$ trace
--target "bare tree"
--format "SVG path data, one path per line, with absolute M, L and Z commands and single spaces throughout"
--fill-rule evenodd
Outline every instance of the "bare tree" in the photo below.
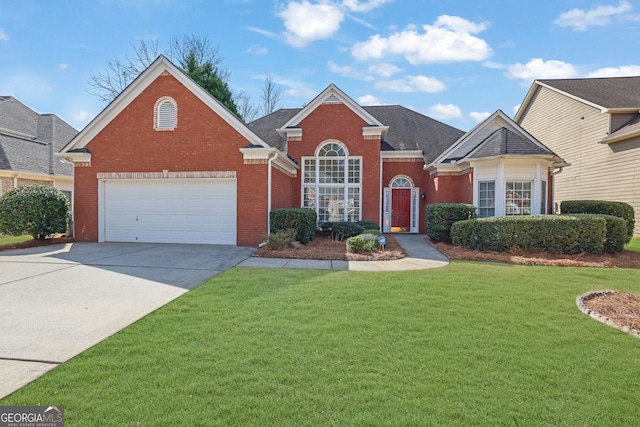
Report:
M 279 108 L 282 97 L 282 93 L 281 86 L 275 82 L 274 78 L 270 74 L 266 74 L 264 84 L 260 98 L 262 102 L 260 109 L 263 116 L 271 113 Z
M 87 91 L 101 102 L 107 103 L 111 101 L 119 94 L 141 73 L 156 59 L 161 52 L 157 41 L 146 42 L 142 39 L 138 45 L 131 44 L 133 55 L 127 55 L 124 59 L 114 58 L 108 62 L 105 71 L 91 74 L 88 83 L 89 87 Z M 213 45 L 207 36 L 192 36 L 185 36 L 181 39 L 174 37 L 170 42 L 164 54 L 181 69 L 186 70 L 189 57 L 193 54 L 197 64 L 211 64 L 212 69 L 223 82 L 227 83 L 231 73 L 225 68 L 220 67 L 223 61 L 219 54 L 219 48 Z
M 259 108 L 256 106 L 251 104 L 250 97 L 243 90 L 234 95 L 234 100 L 239 114 L 243 119 L 245 123 L 251 122 L 258 117 L 259 112 Z
M 108 64 L 105 71 L 91 74 L 88 82 L 89 86 L 88 92 L 102 102 L 108 103 L 112 100 L 120 93 L 146 68 L 152 63 L 159 54 L 159 49 L 157 41 L 146 42 L 142 39 L 137 47 L 131 43 L 134 53 L 132 56 L 127 55 L 124 59 L 113 58 Z
M 214 46 L 206 35 L 202 36 L 190 35 L 192 36 L 183 36 L 182 40 L 174 36 L 169 43 L 167 54 L 170 60 L 183 69 L 187 69 L 187 62 L 190 55 L 194 55 L 195 59 L 198 64 L 210 63 L 212 67 L 216 70 L 218 76 L 223 82 L 228 82 L 231 72 L 227 69 L 221 67 L 223 60 L 219 53 L 219 46 Z

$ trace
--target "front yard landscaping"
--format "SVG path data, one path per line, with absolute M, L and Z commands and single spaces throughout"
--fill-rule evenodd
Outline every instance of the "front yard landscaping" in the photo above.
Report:
M 615 289 L 640 294 L 640 270 L 632 269 L 554 267 L 455 261 L 447 267 L 425 271 L 374 273 L 340 271 L 233 269 L 213 279 L 0 401 L 0 405 L 63 405 L 68 425 L 160 426 L 171 425 L 333 425 L 446 426 L 497 425 L 637 426 L 640 403 L 640 340 L 588 318 L 576 307 L 576 297 L 594 289 Z

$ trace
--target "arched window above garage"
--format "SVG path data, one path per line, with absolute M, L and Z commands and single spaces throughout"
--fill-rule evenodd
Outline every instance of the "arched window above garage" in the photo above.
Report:
M 160 131 L 174 130 L 177 126 L 177 104 L 173 98 L 166 96 L 161 98 L 156 102 L 154 110 L 154 129 Z

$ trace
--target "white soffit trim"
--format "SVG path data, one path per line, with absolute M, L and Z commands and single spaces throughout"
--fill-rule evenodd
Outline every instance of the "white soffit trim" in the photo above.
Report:
M 243 155 L 243 160 L 267 160 L 271 158 L 274 153 L 276 156 L 274 162 L 286 170 L 291 173 L 297 173 L 299 166 L 282 152 L 274 148 L 250 147 L 243 147 L 239 149 Z
M 422 151 L 418 150 L 409 150 L 405 151 L 381 151 L 380 155 L 382 159 L 411 159 L 418 158 L 423 159 L 423 155 Z
M 198 84 L 172 63 L 165 56 L 161 55 L 130 84 L 97 116 L 59 152 L 64 154 L 71 150 L 83 148 L 119 114 L 148 87 L 160 76 L 166 71 L 175 78 L 245 138 L 254 145 L 268 147 L 270 146 L 254 133 L 238 118 Z

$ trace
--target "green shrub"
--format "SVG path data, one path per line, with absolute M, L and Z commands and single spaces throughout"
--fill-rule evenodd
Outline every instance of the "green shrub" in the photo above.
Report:
M 357 221 L 356 224 L 360 225 L 365 230 L 367 230 L 372 229 L 380 231 L 380 227 L 376 222 L 364 220 L 360 220 L 362 221 Z
M 590 216 L 603 218 L 606 222 L 606 235 L 604 243 L 604 252 L 613 254 L 616 253 L 621 253 L 624 249 L 627 236 L 627 226 L 628 222 L 624 219 L 616 216 L 596 214 L 563 214 L 567 216 Z
M 328 232 L 332 230 L 333 222 L 324 222 L 320 224 L 320 229 L 325 232 Z
M 353 236 L 355 237 L 350 237 L 346 239 L 347 252 L 352 253 L 359 253 L 363 251 L 364 250 L 365 242 L 363 238 L 359 236 Z
M 467 204 L 448 203 L 446 204 L 432 204 L 426 206 L 426 217 L 427 233 L 430 238 L 437 241 L 446 241 L 450 240 L 450 233 L 452 224 L 458 221 L 476 218 L 476 210 L 475 206 Z
M 332 231 L 333 237 L 339 240 L 345 240 L 351 237 L 357 236 L 363 232 L 364 228 L 356 223 L 352 222 L 334 222 L 332 226 Z
M 604 218 L 590 215 L 580 216 L 536 215 L 526 216 L 494 217 L 468 220 L 457 222 L 451 227 L 451 235 L 453 244 L 477 250 L 504 252 L 517 248 L 530 252 L 539 251 L 560 254 L 572 254 L 585 252 L 595 254 L 601 254 L 604 249 L 604 243 L 606 239 L 606 222 Z
M 360 234 L 373 234 L 377 236 L 379 236 L 383 234 L 378 230 L 380 229 L 366 229 Z
M 268 248 L 272 250 L 280 250 L 290 248 L 295 240 L 297 234 L 297 230 L 293 229 L 287 230 L 280 230 L 275 233 L 268 234 L 264 236 L 265 241 Z
M 625 243 L 629 243 L 633 237 L 635 222 L 635 215 L 633 207 L 627 203 L 596 200 L 569 200 L 561 202 L 560 209 L 562 214 L 575 213 L 595 214 L 610 215 L 622 218 L 627 221 L 626 228 L 626 238 Z
M 350 237 L 346 240 L 347 244 L 347 252 L 351 253 L 370 252 L 374 251 L 378 249 L 378 235 L 369 233 L 363 233 L 353 237 Z
M 7 192 L 0 198 L 0 233 L 11 235 L 30 235 L 35 239 L 43 239 L 57 233 L 66 233 L 69 222 L 69 201 L 61 191 L 53 187 L 35 184 L 18 187 Z
M 285 230 L 296 229 L 296 234 L 295 240 L 305 244 L 314 239 L 316 227 L 316 219 L 317 215 L 314 209 L 303 208 L 291 208 L 287 209 L 278 209 L 270 211 L 270 229 L 273 234 L 281 230 Z

